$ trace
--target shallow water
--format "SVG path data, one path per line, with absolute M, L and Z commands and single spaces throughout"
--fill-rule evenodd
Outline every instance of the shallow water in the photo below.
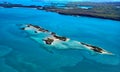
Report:
M 0 48 L 1 46 L 4 54 L 1 54 L 0 61 L 0 72 L 7 72 L 6 69 L 10 72 L 108 72 L 106 71 L 113 72 L 119 72 L 120 66 L 119 62 L 119 58 L 120 52 L 119 54 L 120 48 L 119 42 L 120 40 L 120 21 L 115 21 L 111 20 L 94 18 L 86 17 L 74 17 L 70 16 L 60 15 L 56 13 L 42 11 L 34 10 L 36 9 L 18 8 L 13 8 L 9 9 L 5 8 L 0 8 Z M 40 45 L 27 37 L 25 33 L 19 30 L 19 27 L 15 25 L 18 24 L 27 24 L 29 23 L 39 25 L 44 28 L 45 28 L 62 36 L 65 36 L 72 39 L 94 45 L 99 46 L 115 54 L 115 56 L 99 55 L 93 55 L 89 54 L 84 51 L 78 52 L 80 51 L 62 51 L 62 54 L 51 54 L 43 49 L 42 49 Z M 3 49 L 4 47 L 5 49 L 4 51 Z M 67 55 L 65 54 L 63 53 L 67 53 Z

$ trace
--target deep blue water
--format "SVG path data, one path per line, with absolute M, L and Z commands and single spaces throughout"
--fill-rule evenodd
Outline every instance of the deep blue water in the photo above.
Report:
M 119 61 L 120 57 L 119 58 L 120 52 L 120 43 L 119 45 L 120 37 L 120 21 L 115 21 L 111 20 L 94 18 L 86 17 L 76 17 L 70 16 L 60 15 L 56 13 L 41 11 L 33 9 L 21 8 L 13 8 L 9 9 L 5 8 L 0 8 L 0 72 L 119 72 L 120 70 L 120 65 Z M 81 53 L 74 51 L 70 51 L 67 55 L 61 54 L 51 54 L 46 51 L 42 49 L 40 45 L 26 37 L 25 33 L 19 30 L 18 26 L 15 25 L 18 24 L 27 24 L 29 23 L 39 25 L 45 28 L 62 36 L 65 36 L 75 40 L 98 46 L 99 46 L 115 54 L 115 56 L 99 55 L 91 55 L 87 53 L 85 53 L 81 51 Z

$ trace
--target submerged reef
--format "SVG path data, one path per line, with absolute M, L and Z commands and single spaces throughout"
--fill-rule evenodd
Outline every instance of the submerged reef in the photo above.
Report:
M 6 46 L 0 45 L 0 57 L 3 57 L 10 53 L 12 50 L 13 49 Z

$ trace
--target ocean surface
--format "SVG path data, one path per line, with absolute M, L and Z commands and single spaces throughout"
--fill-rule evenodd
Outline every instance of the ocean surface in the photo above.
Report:
M 61 15 L 56 13 L 43 11 L 38 10 L 34 9 L 24 8 L 0 8 L 0 72 L 120 72 L 120 25 L 120 21 L 116 21 L 112 20 L 95 18 L 87 17 L 81 17 L 83 16 L 78 17 Z M 58 34 L 58 35 L 67 37 L 71 39 L 101 47 L 115 54 L 116 55 L 93 55 L 84 51 L 76 51 L 72 50 L 68 51 L 64 51 L 61 53 L 50 54 L 50 53 L 43 49 L 42 48 L 39 44 L 28 38 L 25 33 L 20 30 L 18 26 L 21 24 L 33 24 L 38 25 L 49 30 Z

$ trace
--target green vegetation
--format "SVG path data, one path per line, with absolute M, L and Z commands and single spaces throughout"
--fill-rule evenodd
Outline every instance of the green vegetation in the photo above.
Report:
M 48 11 L 59 12 L 57 13 L 67 15 L 82 16 L 87 16 L 94 17 L 103 18 L 116 20 L 120 20 L 120 3 L 91 3 L 85 2 L 81 3 L 77 2 L 73 2 L 75 3 L 70 3 L 64 4 L 64 7 L 62 3 L 62 5 L 57 4 L 53 4 L 50 6 L 46 6 L 42 9 L 44 9 Z M 81 7 L 83 6 L 90 6 L 91 8 L 86 9 Z

